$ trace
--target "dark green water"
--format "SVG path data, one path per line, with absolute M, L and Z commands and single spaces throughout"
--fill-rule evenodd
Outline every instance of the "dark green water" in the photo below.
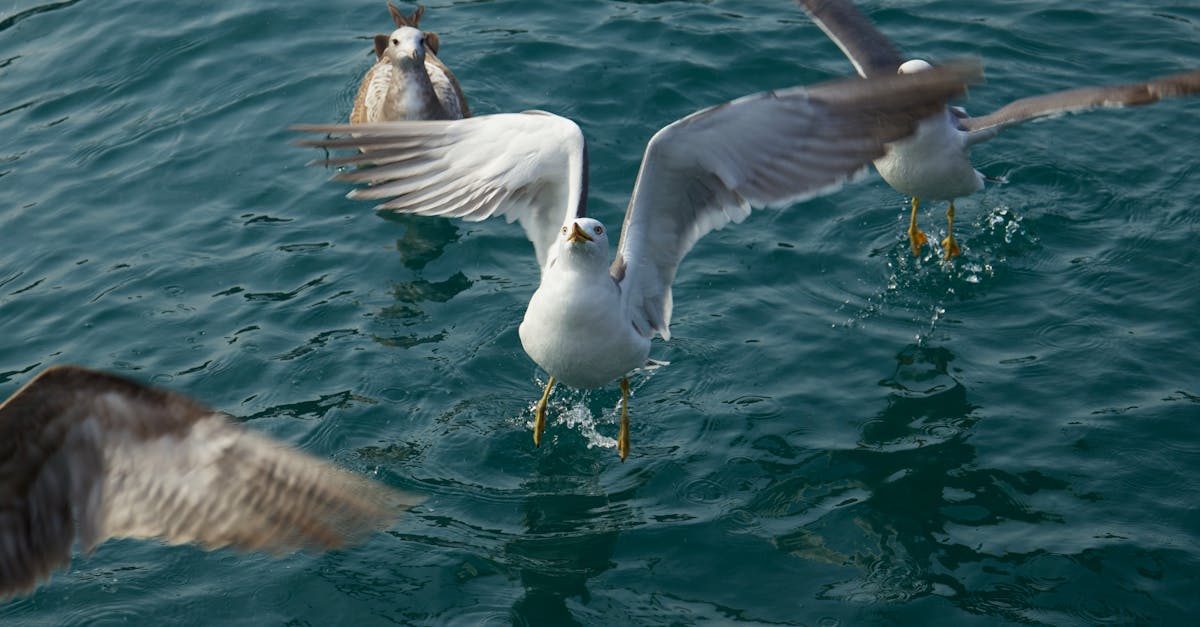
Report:
M 755 216 L 704 239 L 684 262 L 675 286 L 674 338 L 651 351 L 671 365 L 634 378 L 632 457 L 621 465 L 615 451 L 617 387 L 555 393 L 547 444 L 534 450 L 528 428 L 544 376 L 521 351 L 516 328 L 539 277 L 529 245 L 516 225 L 380 216 L 305 162 L 320 155 L 291 145 L 287 124 L 343 121 L 370 55 L 369 35 L 390 25 L 382 0 L 194 3 L 15 0 L 0 5 L 0 392 L 5 397 L 48 364 L 80 362 L 194 394 L 255 428 L 429 500 L 388 532 L 346 552 L 273 558 L 125 540 L 106 543 L 28 597 L 0 604 L 2 624 L 311 624 L 717 624 L 734 622 L 807 625 L 1190 624 L 1200 606 L 1200 274 L 1200 100 L 1174 101 L 1139 110 L 1097 112 L 1018 127 L 974 151 L 978 168 L 1011 181 L 959 202 L 961 259 L 912 258 L 902 237 L 906 200 L 874 176 L 823 199 Z M 426 18 L 477 114 L 542 108 L 577 119 L 591 142 L 591 214 L 617 228 L 645 142 L 658 127 L 699 108 L 751 93 L 850 73 L 839 51 L 787 0 L 664 2 L 430 1 Z M 864 1 L 864 9 L 909 53 L 936 59 L 981 54 L 989 77 L 963 105 L 978 114 L 1021 96 L 1086 84 L 1125 82 L 1200 65 L 1200 8 L 1193 2 L 1107 0 L 1076 5 L 1021 1 Z M 939 204 L 922 215 L 932 240 L 944 229 Z

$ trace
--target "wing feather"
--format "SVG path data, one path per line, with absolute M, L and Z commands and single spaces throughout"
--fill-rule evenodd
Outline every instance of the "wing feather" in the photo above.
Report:
M 451 118 L 462 118 L 471 117 L 471 113 L 464 94 L 458 82 L 447 66 L 431 52 L 427 54 L 425 67 L 436 94 L 443 107 Z
M 835 190 L 885 152 L 884 145 L 912 133 L 918 120 L 941 109 L 947 99 L 964 92 L 966 83 L 980 78 L 977 63 L 958 63 L 914 75 L 891 75 L 866 80 L 849 79 L 807 88 L 797 88 L 754 95 L 695 113 L 662 129 L 649 141 L 627 213 L 611 274 L 619 281 L 626 313 L 643 336 L 659 333 L 668 340 L 672 306 L 671 285 L 680 261 L 702 235 L 748 216 L 752 206 L 781 206 Z
M 842 51 L 852 63 L 860 76 L 870 77 L 895 74 L 904 61 L 897 49 L 853 3 L 846 0 L 800 0 L 801 5 L 811 18 Z
M 1152 104 L 1164 98 L 1200 93 L 1200 69 L 1157 78 L 1141 83 L 1110 86 L 1078 88 L 1016 100 L 990 114 L 962 120 L 963 127 L 975 136 L 990 137 L 1003 128 L 1040 118 L 1079 112 L 1101 107 L 1112 107 L 1116 108 Z
M 183 396 L 96 371 L 62 366 L 45 370 L 0 407 L 0 598 L 27 591 L 69 561 L 76 532 L 86 550 L 112 537 L 158 538 L 170 544 L 195 543 L 211 548 L 230 546 L 243 550 L 282 552 L 302 548 L 323 550 L 361 539 L 367 532 L 390 525 L 400 510 L 420 501 L 229 423 L 225 417 Z
M 355 165 L 361 168 L 340 174 L 335 178 L 369 185 L 349 192 L 349 198 L 389 199 L 377 209 L 422 215 L 454 217 L 475 221 L 497 216 L 521 223 L 533 245 L 541 268 L 545 267 L 560 225 L 586 213 L 586 145 L 581 131 L 574 122 L 546 112 L 530 111 L 525 113 L 488 115 L 447 122 L 398 122 L 370 125 L 299 126 L 298 131 L 339 135 L 322 139 L 304 140 L 300 144 L 330 148 L 360 148 L 357 154 L 315 162 L 328 165 Z

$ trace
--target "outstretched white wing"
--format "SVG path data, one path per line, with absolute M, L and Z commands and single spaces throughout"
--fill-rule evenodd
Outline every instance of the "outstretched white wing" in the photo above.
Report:
M 920 74 L 866 79 L 846 79 L 808 88 L 795 88 L 750 96 L 690 115 L 660 130 L 648 144 L 625 220 L 612 273 L 621 285 L 624 310 L 640 333 L 650 338 L 655 331 L 668 339 L 672 305 L 671 286 L 679 262 L 701 236 L 728 223 L 744 220 L 752 206 L 784 205 L 832 191 L 884 153 L 884 144 L 911 134 L 917 121 L 941 109 L 947 99 L 964 92 L 966 83 L 980 78 L 978 64 L 953 64 Z
M 452 121 L 414 121 L 361 125 L 297 126 L 300 131 L 341 135 L 335 138 L 304 140 L 300 144 L 330 148 L 355 148 L 359 153 L 314 163 L 363 166 L 340 174 L 335 178 L 369 185 L 348 193 L 349 198 L 386 199 L 377 209 L 431 216 L 457 217 L 473 222 L 496 216 L 520 222 L 534 246 L 540 268 L 544 268 L 559 228 L 568 220 L 585 215 L 587 163 L 585 138 L 575 122 L 546 112 L 531 111 L 522 113 L 487 115 Z
M 39 375 L 0 406 L 0 599 L 30 590 L 54 570 L 69 563 L 76 529 L 85 550 L 112 537 L 158 538 L 172 544 L 197 543 L 208 548 L 231 546 L 243 550 L 287 551 L 302 548 L 321 550 L 340 546 L 390 524 L 401 510 L 420 501 L 232 424 L 223 416 L 181 395 L 155 389 L 112 375 L 76 367 L 52 367 Z

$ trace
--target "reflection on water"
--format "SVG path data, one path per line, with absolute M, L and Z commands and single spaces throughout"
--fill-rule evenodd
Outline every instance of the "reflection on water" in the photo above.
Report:
M 247 416 L 240 418 L 239 421 L 251 421 L 263 418 L 274 418 L 285 417 L 304 420 L 323 420 L 331 410 L 349 408 L 361 404 L 373 404 L 378 401 L 357 394 L 350 390 L 344 390 L 337 392 L 321 395 L 314 399 L 282 404 L 268 408 Z M 257 394 L 246 399 L 243 403 L 253 400 Z
M 946 348 L 909 345 L 897 354 L 895 372 L 878 384 L 889 390 L 885 408 L 862 425 L 856 448 L 805 453 L 780 438 L 761 438 L 754 446 L 767 454 L 755 462 L 771 480 L 743 507 L 730 512 L 745 522 L 740 531 L 766 536 L 778 550 L 804 560 L 845 569 L 822 584 L 817 599 L 858 603 L 900 602 L 939 597 L 972 614 L 1001 617 L 1013 621 L 1087 624 L 1143 622 L 1157 614 L 1144 591 L 1163 578 L 1163 551 L 1141 548 L 1136 539 L 1101 531 L 1102 525 L 1071 529 L 1067 513 L 1101 497 L 1075 489 L 1069 479 L 1032 468 L 1017 472 L 981 466 L 977 448 L 972 443 L 984 412 L 948 368 L 956 356 Z M 1138 575 L 1116 585 L 1104 580 L 1109 569 L 1128 562 L 1143 564 Z M 1099 588 L 1110 593 L 1102 599 L 1094 594 Z
M 382 211 L 377 214 L 386 220 L 404 225 L 404 233 L 396 243 L 396 249 L 400 254 L 403 265 L 412 270 L 421 270 L 429 263 L 442 255 L 446 247 L 460 238 L 460 231 L 454 220 L 418 216 Z
M 587 581 L 614 567 L 613 553 L 622 523 L 628 524 L 630 512 L 622 497 L 605 494 L 593 469 L 582 473 L 574 467 L 587 460 L 576 459 L 581 455 L 591 458 L 607 451 L 569 451 L 563 446 L 560 451 L 542 458 L 531 480 L 523 484 L 522 492 L 533 495 L 522 503 L 521 509 L 525 530 L 504 546 L 505 555 L 517 568 L 525 594 L 514 603 L 512 610 L 514 621 L 535 625 L 578 625 L 568 605 L 572 598 L 586 605 L 592 600 Z
M 375 317 L 381 328 L 371 333 L 371 337 L 385 347 L 408 349 L 422 345 L 442 342 L 448 336 L 442 328 L 432 333 L 411 329 L 430 322 L 423 303 L 444 303 L 471 288 L 474 282 L 460 271 L 443 280 L 434 282 L 423 278 L 394 282 L 389 290 L 395 300 L 393 304 L 383 307 Z M 453 220 L 409 215 L 381 211 L 376 214 L 388 222 L 403 225 L 403 234 L 396 242 L 396 249 L 404 266 L 412 271 L 420 271 L 429 263 L 442 256 L 447 246 L 460 238 L 460 232 Z
M 1062 490 L 1065 484 L 1040 477 L 1012 477 L 1003 473 L 972 468 L 976 455 L 968 440 L 979 415 L 964 386 L 949 373 L 948 366 L 955 356 L 944 348 L 910 345 L 896 355 L 896 371 L 878 384 L 890 390 L 885 408 L 862 425 L 857 448 L 807 454 L 790 449 L 798 464 L 758 462 L 773 479 L 747 506 L 747 513 L 781 550 L 806 560 L 850 567 L 853 576 L 824 584 L 820 598 L 856 601 L 899 601 L 930 593 L 953 595 L 965 592 L 964 584 L 951 575 L 954 569 L 942 563 L 951 553 L 955 562 L 963 561 L 962 548 L 945 546 L 945 526 L 959 521 L 1054 520 L 1054 515 L 1026 510 L 1010 495 L 1046 489 Z M 788 444 L 779 440 L 768 443 L 775 453 Z M 803 523 L 799 528 L 785 523 L 790 520 Z
M 395 283 L 390 291 L 398 303 L 382 310 L 380 316 L 384 318 L 403 319 L 423 317 L 424 311 L 418 306 L 425 302 L 446 302 L 458 294 L 470 288 L 474 283 L 459 271 L 444 281 L 432 282 L 423 279 Z
M 374 340 L 384 346 L 407 349 L 426 344 L 442 342 L 448 336 L 442 328 L 432 334 L 410 329 L 431 322 L 421 304 L 429 302 L 444 303 L 470 288 L 474 283 L 460 272 L 441 282 L 432 282 L 422 279 L 394 283 L 391 290 L 396 302 L 383 308 L 375 318 L 384 328 L 371 334 Z

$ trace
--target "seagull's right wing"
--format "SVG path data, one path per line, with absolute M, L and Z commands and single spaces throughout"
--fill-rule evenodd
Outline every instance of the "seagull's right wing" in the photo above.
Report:
M 158 538 L 171 544 L 197 543 L 208 548 L 230 546 L 243 550 L 264 550 L 277 553 L 302 548 L 321 550 L 337 547 L 391 524 L 401 510 L 420 501 L 230 423 L 225 417 L 181 395 L 149 387 L 114 375 L 77 367 L 59 366 L 46 369 L 0 406 L 0 599 L 31 590 L 56 569 L 69 563 L 77 527 L 85 551 L 112 537 Z
M 352 155 L 319 161 L 313 164 L 364 166 L 338 175 L 337 179 L 368 184 L 349 193 L 349 198 L 386 199 L 377 209 L 429 216 L 457 217 L 474 222 L 498 215 L 521 223 L 534 246 L 540 268 L 544 268 L 560 227 L 567 221 L 584 215 L 586 204 L 587 164 L 586 145 L 580 128 L 570 120 L 541 111 L 487 115 L 451 121 L 413 121 L 360 125 L 296 126 L 295 130 L 341 136 L 300 141 L 300 145 L 361 150 Z
M 798 0 L 810 17 L 843 52 L 847 56 L 862 77 L 871 77 L 896 73 L 904 60 L 890 40 L 885 37 L 863 13 L 847 0 Z
M 1068 114 L 1103 107 L 1117 108 L 1150 104 L 1166 98 L 1200 93 L 1200 70 L 1193 70 L 1188 72 L 1152 79 L 1143 83 L 1078 88 L 1016 100 L 988 115 L 964 119 L 960 123 L 972 134 L 968 141 L 972 144 L 991 137 L 1004 128 L 1040 118 Z

